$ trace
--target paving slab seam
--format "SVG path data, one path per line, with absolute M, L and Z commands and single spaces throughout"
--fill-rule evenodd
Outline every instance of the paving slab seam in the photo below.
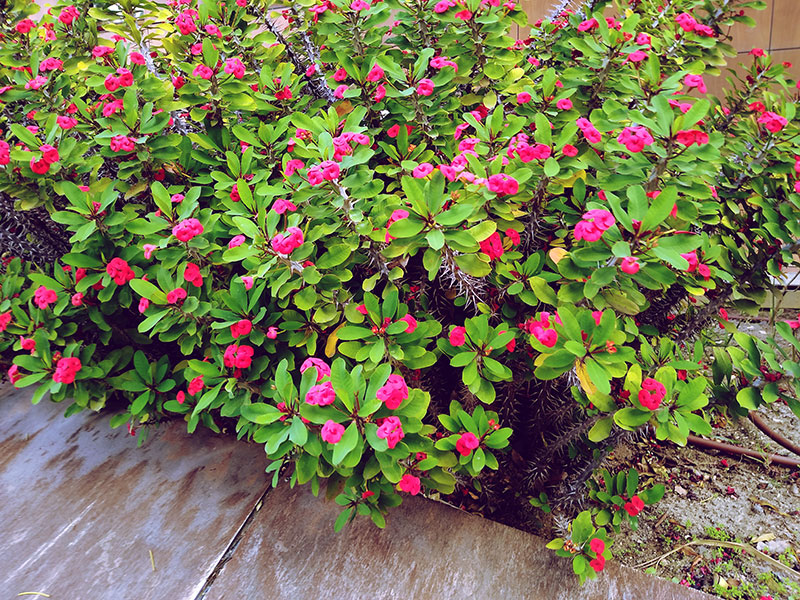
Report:
M 203 583 L 201 588 L 193 598 L 193 600 L 204 600 L 220 573 L 223 569 L 228 561 L 230 561 L 248 529 L 263 506 L 263 503 L 267 495 L 272 488 L 271 483 L 268 483 L 261 492 L 253 508 L 249 513 L 214 566 L 211 572 Z

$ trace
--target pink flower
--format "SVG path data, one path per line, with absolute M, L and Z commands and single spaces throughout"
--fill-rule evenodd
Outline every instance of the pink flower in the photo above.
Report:
M 43 154 L 43 159 L 47 162 L 51 164 L 59 161 L 60 159 L 59 154 L 57 149 L 51 145 L 47 144 L 42 145 L 38 148 Z
M 305 399 L 306 403 L 311 405 L 326 406 L 334 403 L 335 399 L 335 392 L 330 381 L 323 382 L 324 383 L 312 386 L 307 393 Z
M 179 391 L 176 395 L 176 401 L 180 404 L 184 404 L 186 395 L 184 391 Z
M 267 330 L 266 337 L 269 339 L 276 339 L 278 335 L 278 331 L 277 327 L 273 326 L 269 326 Z
M 4 332 L 10 323 L 12 319 L 12 314 L 9 310 L 7 312 L 0 314 L 0 332 Z
M 144 254 L 145 258 L 149 260 L 151 258 L 152 254 L 157 248 L 158 247 L 152 244 L 144 244 L 143 246 Z
M 28 81 L 25 85 L 26 90 L 30 89 L 37 90 L 44 86 L 49 80 L 45 77 L 40 75 L 35 77 Z
M 472 18 L 472 12 L 466 9 L 463 10 L 456 13 L 455 13 L 454 17 L 461 20 L 466 21 Z
M 489 190 L 498 194 L 513 195 L 517 193 L 519 189 L 519 183 L 512 177 L 505 174 L 496 174 L 490 176 L 487 180 L 487 187 Z
M 413 177 L 418 178 L 424 178 L 431 173 L 434 169 L 433 165 L 426 162 L 422 163 L 413 169 L 412 173 Z
M 39 70 L 41 72 L 56 70 L 63 70 L 63 63 L 61 60 L 51 57 L 49 57 L 40 63 Z
M 78 123 L 77 119 L 71 117 L 65 116 L 58 116 L 56 120 L 59 127 L 66 130 L 75 127 Z
M 375 92 L 372 99 L 376 102 L 380 102 L 384 98 L 386 94 L 386 89 L 383 84 L 379 84 L 376 88 Z
M 0 165 L 5 165 L 9 164 L 10 160 L 10 147 L 8 143 L 4 141 L 0 140 Z
M 110 149 L 114 152 L 131 152 L 135 150 L 135 140 L 129 137 L 122 135 L 116 135 L 111 138 L 110 143 Z
M 389 410 L 396 410 L 404 400 L 408 398 L 409 392 L 406 382 L 401 375 L 391 374 L 387 381 L 376 393 L 378 399 L 384 402 Z
M 391 214 L 386 226 L 387 231 L 385 235 L 385 242 L 387 243 L 396 238 L 388 233 L 388 230 L 392 224 L 400 220 L 405 219 L 409 217 L 408 211 L 401 209 L 396 209 Z
M 585 20 L 578 25 L 577 29 L 581 32 L 590 31 L 598 28 L 599 26 L 597 19 L 593 18 L 589 18 L 591 19 Z
M 300 247 L 304 242 L 303 232 L 297 227 L 289 227 L 286 232 L 277 234 L 271 241 L 271 247 L 276 253 L 287 256 L 295 249 Z
M 637 45 L 651 46 L 652 42 L 651 41 L 651 37 L 647 33 L 641 32 L 636 36 L 635 41 Z
M 224 72 L 228 74 L 233 74 L 234 78 L 239 79 L 243 78 L 245 74 L 245 68 L 242 62 L 239 58 L 228 58 L 224 68 Z
M 138 310 L 142 315 L 149 307 L 150 303 L 149 299 L 145 298 L 141 298 L 139 302 L 138 309 Z
M 383 69 L 379 65 L 375 64 L 366 76 L 366 80 L 370 82 L 377 82 L 385 77 L 385 73 Z
M 644 507 L 644 502 L 637 496 L 639 495 L 634 495 L 629 502 L 625 503 L 624 510 L 631 516 L 636 516 L 642 511 Z
M 551 348 L 558 342 L 558 334 L 553 328 L 544 328 L 540 326 L 534 326 L 532 333 L 537 340 L 546 347 Z
M 449 339 L 450 343 L 454 346 L 459 347 L 465 344 L 466 338 L 466 331 L 465 327 L 461 326 L 457 326 L 452 329 L 449 335 Z
M 235 236 L 229 241 L 228 245 L 229 249 L 231 249 L 242 245 L 245 241 L 245 236 L 240 234 Z
M 319 382 L 325 377 L 331 374 L 330 366 L 321 359 L 310 357 L 303 362 L 300 368 L 301 374 L 310 368 L 315 368 L 317 372 L 317 376 L 316 381 Z
M 145 65 L 146 61 L 145 57 L 139 52 L 131 52 L 128 57 L 129 61 L 133 64 L 140 65 Z
M 95 46 L 92 51 L 92 56 L 95 58 L 101 58 L 110 54 L 114 53 L 114 47 L 104 46 Z
M 574 234 L 576 241 L 583 239 L 590 242 L 598 241 L 602 236 L 605 231 L 614 225 L 615 221 L 613 216 L 609 211 L 601 209 L 588 210 L 583 216 L 583 220 L 576 224 Z
M 635 63 L 641 62 L 647 58 L 647 54 L 643 51 L 639 50 L 635 50 L 637 51 L 632 52 L 627 56 L 626 60 Z
M 524 92 L 519 92 L 516 97 L 516 102 L 519 104 L 525 104 L 531 101 L 532 98 L 530 93 L 526 92 L 522 91 Z
M 250 290 L 253 287 L 254 283 L 253 277 L 249 276 L 242 276 L 241 279 L 244 285 L 246 290 Z
M 195 32 L 197 28 L 194 20 L 198 15 L 197 11 L 190 9 L 185 10 L 176 17 L 175 25 L 179 30 L 182 35 L 188 35 Z
M 470 455 L 472 451 L 480 446 L 480 440 L 472 433 L 466 432 L 456 441 L 456 449 L 461 455 L 465 457 Z
M 203 284 L 203 278 L 200 272 L 199 266 L 194 263 L 187 263 L 187 264 L 184 270 L 184 279 L 196 287 L 201 287 Z
M 321 429 L 321 437 L 323 441 L 332 444 L 338 443 L 341 439 L 345 431 L 344 426 L 328 419 Z
M 200 221 L 195 218 L 190 218 L 182 221 L 173 227 L 172 233 L 180 242 L 187 242 L 204 232 L 204 228 Z
M 698 75 L 688 74 L 684 79 L 684 83 L 688 88 L 696 87 L 700 93 L 705 94 L 707 91 L 702 75 Z
M 487 255 L 491 261 L 500 258 L 504 252 L 501 239 L 498 233 L 495 231 L 485 240 L 481 241 L 479 245 L 482 253 Z
M 641 385 L 641 389 L 638 394 L 638 399 L 641 404 L 652 411 L 656 410 L 658 408 L 666 394 L 666 389 L 663 384 L 651 378 L 646 378 Z
M 359 11 L 368 10 L 370 7 L 370 3 L 363 0 L 354 0 L 350 5 L 351 10 L 355 11 Z
M 677 132 L 675 138 L 677 143 L 688 147 L 693 144 L 702 145 L 709 142 L 709 137 L 707 133 L 699 130 L 685 130 Z
M 12 365 L 8 370 L 8 376 L 11 383 L 15 385 L 23 376 L 19 371 L 19 367 L 16 365 Z
M 572 109 L 573 105 L 572 101 L 568 98 L 562 98 L 557 101 L 556 105 L 558 109 L 563 110 L 568 110 Z
M 32 338 L 26 338 L 20 335 L 20 345 L 23 350 L 26 350 L 33 354 L 35 353 L 36 345 L 36 341 Z
M 584 118 L 578 118 L 576 123 L 586 139 L 589 143 L 594 144 L 601 142 L 602 137 L 600 133 L 588 119 Z
M 407 473 L 408 474 L 404 474 L 398 484 L 399 490 L 406 492 L 412 495 L 416 495 L 421 491 L 420 479 L 417 477 Z
M 37 174 L 44 174 L 48 172 L 50 165 L 50 163 L 43 158 L 38 160 L 31 158 L 30 161 L 30 167 L 33 172 Z
M 639 126 L 625 127 L 617 138 L 618 142 L 626 146 L 627 150 L 633 153 L 637 153 L 642 151 L 644 147 L 653 144 L 654 140 L 649 132 L 645 127 Z
M 349 85 L 342 84 L 337 87 L 334 92 L 334 97 L 338 99 L 343 99 L 344 94 L 348 89 Z
M 304 164 L 302 160 L 296 159 L 292 159 L 287 162 L 284 173 L 286 177 L 290 177 L 298 170 L 304 168 Z
M 43 310 L 48 308 L 49 305 L 57 301 L 57 295 L 55 291 L 49 289 L 42 285 L 36 289 L 34 296 L 34 302 L 38 308 Z
M 106 271 L 116 284 L 120 286 L 135 278 L 135 274 L 134 273 L 126 261 L 117 257 L 111 260 L 106 267 Z
M 566 156 L 572 157 L 577 155 L 578 151 L 578 149 L 570 144 L 566 144 L 562 149 L 562 153 Z
M 440 70 L 446 67 L 452 67 L 457 74 L 458 70 L 458 65 L 447 57 L 445 56 L 439 56 L 431 59 L 430 64 L 431 68 Z
M 297 209 L 296 205 L 290 201 L 283 199 L 279 198 L 273 203 L 272 210 L 279 214 L 283 214 L 287 211 L 292 212 L 296 211 Z
M 68 26 L 81 14 L 73 4 L 62 9 L 59 14 L 58 19 L 60 22 Z
M 26 34 L 36 27 L 36 24 L 30 19 L 26 18 L 18 22 L 15 26 L 15 30 L 19 33 Z
M 628 274 L 633 274 L 637 273 L 640 269 L 640 265 L 637 257 L 629 256 L 623 258 L 620 268 L 622 271 Z
M 404 438 L 404 434 L 401 423 L 398 417 L 394 416 L 384 418 L 376 433 L 378 438 L 387 440 L 388 448 L 393 449 L 400 440 Z
M 605 543 L 602 539 L 598 538 L 593 538 L 590 542 L 590 549 L 597 554 L 602 554 L 605 549 Z
M 167 293 L 167 302 L 170 304 L 176 304 L 183 300 L 187 297 L 187 293 L 185 289 L 181 288 L 177 288 Z
M 188 395 L 193 396 L 200 392 L 204 387 L 204 380 L 202 374 L 192 379 L 188 386 Z
M 249 368 L 251 365 L 253 353 L 253 348 L 245 345 L 237 345 L 233 344 L 228 346 L 225 351 L 223 357 L 224 366 L 229 368 L 244 369 Z
M 416 319 L 412 315 L 408 314 L 398 319 L 398 322 L 403 321 L 407 323 L 407 327 L 404 333 L 412 333 L 417 329 L 418 323 Z
M 434 84 L 432 80 L 426 78 L 421 80 L 418 82 L 416 90 L 418 94 L 424 96 L 428 96 L 432 95 L 434 88 Z
M 345 69 L 344 68 L 340 68 L 334 73 L 333 77 L 334 81 L 339 82 L 344 81 L 347 77 L 347 73 Z
M 252 330 L 252 322 L 247 319 L 242 319 L 235 323 L 230 326 L 230 331 L 233 338 L 236 339 L 242 336 L 245 336 L 250 334 Z
M 212 77 L 214 73 L 212 69 L 203 64 L 198 64 L 194 69 L 192 73 L 193 76 L 208 80 Z
M 589 566 L 596 572 L 601 572 L 604 568 L 606 558 L 601 554 L 595 558 L 589 561 Z
M 788 122 L 787 119 L 771 111 L 767 111 L 758 119 L 758 123 L 763 124 L 771 133 L 777 133 L 786 126 Z
M 74 382 L 76 374 L 81 370 L 82 366 L 80 359 L 76 357 L 64 357 L 59 360 L 52 378 L 54 382 L 67 384 L 71 384 Z
M 692 32 L 697 24 L 697 22 L 691 14 L 684 12 L 675 17 L 676 23 L 686 32 Z

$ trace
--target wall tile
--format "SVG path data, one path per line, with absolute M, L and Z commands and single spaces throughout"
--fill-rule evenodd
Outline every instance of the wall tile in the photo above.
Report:
M 773 0 L 775 3 L 774 18 L 772 30 L 772 38 L 770 47 L 775 49 L 800 47 L 800 29 L 798 25 L 800 22 L 800 2 L 797 0 Z
M 753 18 L 756 22 L 756 27 L 749 27 L 740 23 L 735 24 L 730 30 L 730 35 L 733 37 L 732 44 L 738 51 L 748 51 L 756 46 L 765 49 L 769 48 L 770 30 L 772 14 L 772 3 L 776 0 L 766 0 L 768 6 L 763 10 L 746 9 L 745 14 Z

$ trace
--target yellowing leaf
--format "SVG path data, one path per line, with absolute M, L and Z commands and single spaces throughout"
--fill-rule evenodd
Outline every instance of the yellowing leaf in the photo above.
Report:
M 553 355 L 549 354 L 540 354 L 535 358 L 534 363 L 535 366 L 541 366 L 544 362 L 546 360 L 551 356 Z
M 548 253 L 548 255 L 554 263 L 558 264 L 564 257 L 568 255 L 568 253 L 565 249 L 561 248 L 552 248 Z
M 597 389 L 588 375 L 585 364 L 576 359 L 575 367 L 577 376 L 584 391 L 590 396 L 597 394 Z
M 328 336 L 325 348 L 325 353 L 326 357 L 331 358 L 335 355 L 336 351 L 336 347 L 339 340 L 338 336 L 338 332 L 346 323 L 342 323 Z
M 571 188 L 576 180 L 581 179 L 585 181 L 586 177 L 586 173 L 585 170 L 580 170 L 571 176 L 567 178 L 555 179 L 555 183 L 556 182 L 565 188 Z

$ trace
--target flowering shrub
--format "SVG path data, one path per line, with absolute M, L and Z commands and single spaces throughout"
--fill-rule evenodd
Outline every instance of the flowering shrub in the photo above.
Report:
M 244 0 L 197 4 L 180 0 L 157 7 L 145 3 L 56 5 L 38 23 L 28 18 L 33 6 L 3 16 L 0 188 L 21 211 L 45 209 L 69 239 L 57 265 L 6 259 L 0 303 L 0 353 L 16 386 L 36 385 L 33 399 L 74 400 L 68 411 L 102 408 L 113 395 L 127 407 L 111 421 L 135 431 L 169 416 L 264 443 L 274 477 L 290 466 L 292 483 L 309 483 L 345 507 L 336 527 L 362 513 L 383 527 L 385 513 L 406 494 L 449 493 L 473 479 L 480 491 L 496 469 L 511 469 L 509 442 L 528 469 L 518 488 L 537 499 L 549 484 L 553 506 L 567 512 L 597 463 L 623 432 L 650 425 L 658 439 L 684 444 L 690 432 L 707 434 L 708 381 L 698 370 L 703 348 L 685 345 L 726 306 L 757 310 L 770 283 L 790 263 L 800 227 L 796 92 L 765 52 L 751 54 L 745 73 L 721 99 L 707 95 L 706 81 L 733 52 L 726 33 L 757 0 L 673 0 L 664 4 L 629 0 L 618 15 L 600 0 L 535 23 L 531 39 L 511 39 L 510 26 L 527 22 L 513 0 L 303 1 L 271 15 L 264 3 Z M 602 569 L 610 547 L 606 495 L 617 505 L 622 483 L 593 495 L 562 546 L 583 579 Z M 627 478 L 628 514 L 641 510 Z M 571 448 L 575 461 L 557 460 Z

